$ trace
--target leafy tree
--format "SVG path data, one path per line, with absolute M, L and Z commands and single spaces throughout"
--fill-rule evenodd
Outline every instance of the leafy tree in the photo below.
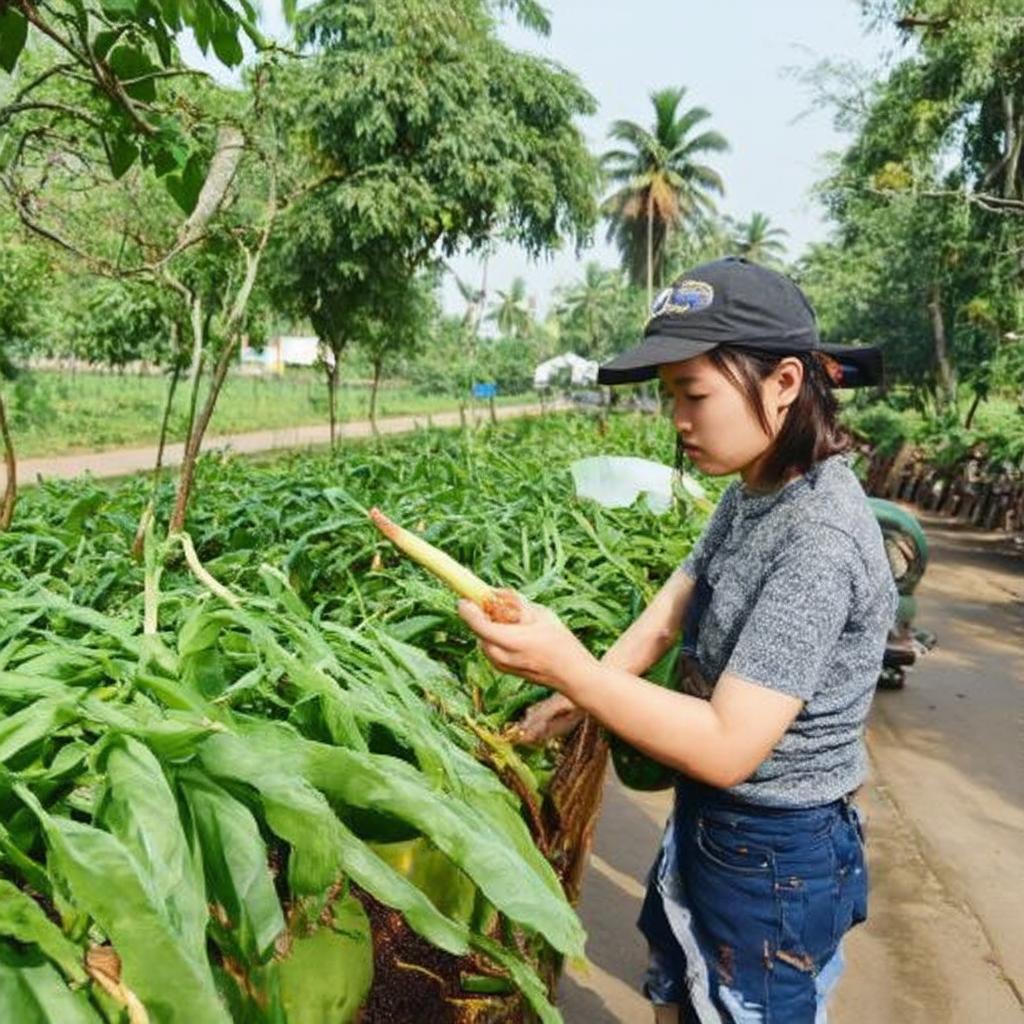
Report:
M 30 0 L 9 0 L 0 7 L 0 69 L 14 76 L 14 86 L 0 101 L 0 165 L 30 159 L 34 150 L 52 151 L 56 142 L 64 152 L 75 153 L 82 139 L 87 138 L 103 152 L 115 177 L 121 177 L 137 159 L 167 181 L 169 189 L 189 208 L 196 202 L 202 181 L 202 157 L 192 138 L 197 110 L 182 101 L 179 80 L 197 73 L 181 66 L 175 36 L 185 28 L 191 29 L 204 54 L 211 48 L 224 65 L 237 66 L 244 57 L 239 37 L 244 33 L 258 45 L 266 45 L 256 27 L 257 14 L 248 0 L 191 0 L 189 4 L 113 3 L 90 6 L 80 0 L 56 0 L 43 6 Z M 18 209 L 25 223 L 36 224 L 30 206 Z
M 327 344 L 346 344 L 358 334 L 357 323 L 383 322 L 389 310 L 372 303 L 406 293 L 420 272 L 457 251 L 485 250 L 497 233 L 534 254 L 558 246 L 567 235 L 581 246 L 589 237 L 596 215 L 596 168 L 574 119 L 593 110 L 593 101 L 573 76 L 544 60 L 511 50 L 496 38 L 492 7 L 483 0 L 355 0 L 347 4 L 319 3 L 303 11 L 298 17 L 298 39 L 311 56 L 282 78 L 277 95 L 278 115 L 296 147 L 308 153 L 321 175 L 288 213 L 272 248 L 273 292 L 296 317 L 315 321 L 318 311 L 332 310 Z M 534 24 L 531 5 L 517 4 L 517 14 Z M 464 345 L 475 337 L 480 297 Z
M 369 418 L 373 432 L 377 433 L 377 405 L 380 386 L 386 370 L 419 347 L 429 344 L 432 327 L 438 318 L 436 295 L 436 282 L 430 275 L 423 275 L 409 282 L 395 275 L 381 277 L 382 294 L 362 309 L 352 324 L 358 345 L 368 358 L 372 369 L 372 380 L 369 409 Z
M 168 299 L 155 290 L 140 283 L 102 279 L 94 282 L 87 282 L 77 340 L 78 351 L 91 361 L 122 368 L 131 362 L 142 360 L 162 364 L 169 361 L 170 313 Z
M 980 209 L 1024 216 L 1024 65 L 1019 58 L 1024 44 L 1024 4 L 1019 0 L 872 0 L 864 5 L 871 20 L 893 20 L 915 45 L 909 54 L 876 89 L 851 157 L 853 163 L 876 171 L 878 188 L 913 186 L 923 194 L 951 191 L 937 185 L 930 175 L 931 160 L 938 152 L 959 157 L 958 175 L 947 183 L 954 193 Z
M 534 307 L 533 300 L 527 296 L 525 279 L 516 275 L 507 291 L 497 290 L 497 297 L 487 318 L 494 323 L 501 334 L 512 338 L 521 340 L 530 336 L 534 325 Z
M 9 0 L 0 16 L 0 65 L 12 76 L 0 95 L 0 182 L 18 219 L 36 236 L 57 248 L 76 270 L 171 290 L 180 297 L 193 338 L 192 386 L 194 408 L 171 529 L 182 529 L 199 447 L 234 350 L 247 326 L 247 312 L 260 260 L 281 202 L 277 199 L 278 155 L 259 103 L 268 63 L 254 73 L 248 97 L 201 82 L 204 77 L 182 66 L 173 38 L 181 28 L 191 27 L 202 49 L 210 47 L 226 65 L 241 61 L 240 32 L 261 43 L 248 1 L 199 0 L 188 5 L 108 4 L 89 9 L 79 0 L 60 0 L 43 8 L 22 0 Z M 257 152 L 266 203 L 253 214 L 252 203 L 237 202 L 241 190 L 233 186 L 244 154 Z M 192 283 L 194 277 L 210 280 L 209 265 L 230 252 L 231 267 L 221 267 L 231 287 L 219 291 L 215 309 Z M 195 401 L 210 328 L 225 343 L 219 348 L 206 401 L 198 409 Z M 156 180 L 173 204 L 174 214 L 153 193 Z
M 1021 290 L 1024 285 L 1024 202 L 1021 198 L 1021 150 L 1024 145 L 1024 69 L 1019 58 L 1024 40 L 1024 4 L 1014 0 L 997 3 L 885 0 L 864 5 L 871 19 L 894 19 L 914 45 L 886 77 L 839 104 L 839 118 L 855 137 L 821 191 L 838 230 L 833 245 L 813 251 L 804 268 L 819 290 L 819 313 L 847 336 L 869 329 L 886 344 L 891 369 L 948 408 L 956 408 L 959 384 L 966 382 L 974 393 L 968 420 L 991 387 L 993 360 L 1021 324 Z M 825 282 L 825 269 L 854 289 L 843 296 Z
M 736 254 L 752 262 L 770 265 L 778 265 L 782 262 L 786 249 L 783 239 L 789 234 L 786 230 L 772 224 L 769 217 L 760 211 L 755 211 L 748 220 L 737 224 L 733 239 L 733 246 Z
M 686 91 L 684 87 L 663 89 L 650 94 L 656 117 L 650 129 L 630 120 L 614 121 L 608 136 L 626 147 L 605 152 L 601 161 L 609 181 L 617 187 L 602 208 L 609 221 L 608 239 L 616 242 L 632 282 L 639 287 L 645 280 L 650 305 L 655 281 L 663 284 L 666 247 L 671 233 L 699 221 L 714 210 L 712 195 L 725 193 L 721 176 L 710 166 L 699 161 L 707 154 L 727 151 L 728 143 L 719 132 L 700 128 L 712 115 L 701 106 L 680 110 Z
M 563 291 L 555 308 L 561 346 L 587 358 L 601 359 L 635 343 L 645 318 L 645 307 L 642 293 L 628 284 L 621 271 L 604 269 L 594 262 L 589 262 L 585 269 L 583 280 Z
M 955 392 L 949 336 L 945 326 L 955 314 L 955 297 L 962 286 L 969 243 L 964 209 L 922 206 L 907 196 L 902 201 L 881 202 L 871 199 L 848 206 L 846 234 L 836 243 L 814 247 L 802 264 L 800 276 L 818 313 L 822 335 L 831 342 L 868 342 L 881 345 L 885 352 L 888 377 L 913 381 L 943 402 L 951 401 Z

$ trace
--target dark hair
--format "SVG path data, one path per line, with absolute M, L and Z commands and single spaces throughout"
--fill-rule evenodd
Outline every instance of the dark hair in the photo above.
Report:
M 720 347 L 707 354 L 712 363 L 744 396 L 766 433 L 770 433 L 770 426 L 762 398 L 761 383 L 787 355 L 798 359 L 804 366 L 803 380 L 799 393 L 787 413 L 782 428 L 773 441 L 763 472 L 763 483 L 772 487 L 782 484 L 792 470 L 803 474 L 813 465 L 833 455 L 848 451 L 852 445 L 852 435 L 837 421 L 838 405 L 832 385 L 839 364 L 822 352 L 797 352 L 786 354 L 744 348 Z

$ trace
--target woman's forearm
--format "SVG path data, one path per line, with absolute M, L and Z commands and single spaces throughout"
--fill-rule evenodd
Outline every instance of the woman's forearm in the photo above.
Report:
M 735 760 L 723 722 L 709 701 L 665 689 L 606 662 L 594 663 L 585 675 L 577 678 L 566 694 L 582 712 L 591 714 L 625 741 L 656 760 L 689 776 L 719 787 L 734 785 L 737 781 Z
M 638 676 L 642 675 L 668 651 L 675 639 L 673 635 L 652 634 L 640 627 L 641 619 L 637 619 L 632 625 L 601 658 L 602 664 L 617 668 Z M 549 712 L 556 710 L 565 716 L 563 724 L 565 728 L 570 728 L 581 720 L 586 714 L 586 709 L 579 707 L 567 694 L 559 693 L 549 699 Z
M 662 587 L 642 613 L 623 633 L 602 658 L 602 663 L 619 668 L 641 677 L 666 654 L 678 637 L 694 586 L 693 581 L 678 569 Z
M 663 586 L 642 613 L 619 637 L 601 658 L 601 663 L 623 670 L 637 676 L 642 676 L 666 654 L 678 637 L 694 583 L 678 569 Z M 567 707 L 572 701 L 563 695 Z M 578 718 L 586 712 L 580 708 Z

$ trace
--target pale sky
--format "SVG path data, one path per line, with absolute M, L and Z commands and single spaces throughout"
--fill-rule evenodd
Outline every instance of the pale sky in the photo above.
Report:
M 501 32 L 509 45 L 543 55 L 576 73 L 598 102 L 598 114 L 580 123 L 589 144 L 597 153 L 609 147 L 606 131 L 613 120 L 624 118 L 651 124 L 650 91 L 669 86 L 687 86 L 686 105 L 702 105 L 712 113 L 707 125 L 720 131 L 731 142 L 731 152 L 708 158 L 724 179 L 727 191 L 719 209 L 742 221 L 757 209 L 789 232 L 788 255 L 795 258 L 809 242 L 824 239 L 828 233 L 820 212 L 807 193 L 823 171 L 822 154 L 845 145 L 843 137 L 834 133 L 831 110 L 816 109 L 806 87 L 783 70 L 794 67 L 808 68 L 823 58 L 854 59 L 874 71 L 901 48 L 894 29 L 883 34 L 867 33 L 857 0 L 703 0 L 635 0 L 615 3 L 590 0 L 545 0 L 553 22 L 550 37 L 542 38 L 508 23 Z M 589 259 L 610 267 L 617 264 L 617 252 L 604 241 L 604 224 L 598 226 L 593 247 L 579 256 L 568 250 L 531 262 L 522 252 L 504 245 L 490 260 L 488 272 L 489 298 L 520 274 L 543 315 L 554 287 L 579 279 Z M 457 274 L 477 286 L 481 280 L 480 260 L 472 256 L 452 261 Z M 276 0 L 270 0 L 265 18 L 268 34 L 286 38 Z M 453 281 L 445 282 L 444 307 L 461 313 L 463 305 Z M 186 60 L 198 55 L 185 45 Z

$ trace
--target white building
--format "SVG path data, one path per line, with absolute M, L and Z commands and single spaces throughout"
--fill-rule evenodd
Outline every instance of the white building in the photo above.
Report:
M 534 388 L 543 389 L 551 386 L 551 381 L 563 370 L 568 369 L 570 374 L 570 384 L 574 386 L 586 386 L 594 384 L 597 379 L 599 363 L 589 360 L 570 352 L 552 358 L 537 366 L 534 373 Z
M 261 368 L 263 372 L 283 373 L 285 366 L 314 366 L 325 359 L 329 364 L 333 357 L 329 350 L 322 349 L 318 337 L 296 336 L 286 336 L 282 335 L 269 340 L 260 352 L 244 343 L 241 352 L 241 361 L 244 367 Z

